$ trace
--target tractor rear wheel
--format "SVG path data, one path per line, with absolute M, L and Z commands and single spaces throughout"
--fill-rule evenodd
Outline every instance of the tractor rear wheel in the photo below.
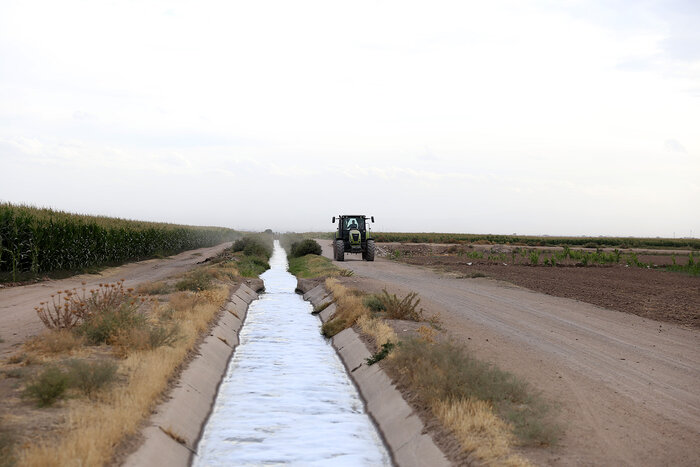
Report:
M 365 260 L 368 261 L 374 261 L 376 248 L 375 243 L 372 239 L 367 241 L 366 251 L 364 255 L 363 255 Z
M 338 261 L 344 261 L 344 243 L 342 239 L 338 239 L 340 240 L 336 240 L 334 246 L 335 246 L 334 251 L 335 249 L 335 259 Z

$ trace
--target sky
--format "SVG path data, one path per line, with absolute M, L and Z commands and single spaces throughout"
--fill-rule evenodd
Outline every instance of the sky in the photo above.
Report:
M 700 1 L 611 0 L 599 1 L 317 1 L 23 1 L 0 0 L 0 200 L 77 212 L 146 220 L 258 230 L 297 231 L 332 230 L 331 217 L 343 213 L 375 215 L 375 230 L 519 234 L 700 237 L 700 27 Z

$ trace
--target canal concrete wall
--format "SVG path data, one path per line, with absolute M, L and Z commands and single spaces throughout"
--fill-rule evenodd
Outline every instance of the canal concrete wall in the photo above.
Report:
M 343 331 L 332 338 L 332 343 L 365 402 L 367 411 L 377 426 L 396 464 L 400 467 L 428 467 L 449 466 L 450 463 L 425 430 L 423 422 L 403 398 L 400 392 L 379 365 L 367 366 L 366 361 L 372 354 L 356 332 L 351 328 Z M 332 295 L 323 284 L 317 285 L 310 281 L 298 281 L 297 291 L 303 293 L 304 299 L 310 301 L 316 310 L 325 306 L 319 314 L 320 319 L 325 322 L 331 318 L 336 309 Z
M 239 342 L 239 333 L 245 319 L 249 304 L 259 296 L 253 288 L 260 290 L 262 281 L 250 281 L 251 287 L 242 283 L 230 296 L 218 321 L 198 348 L 196 357 L 190 361 L 182 372 L 175 386 L 167 396 L 167 400 L 158 406 L 141 432 L 145 439 L 138 449 L 127 457 L 123 465 L 135 466 L 166 465 L 170 467 L 189 466 L 195 449 L 216 398 L 219 386 L 226 372 L 231 356 Z

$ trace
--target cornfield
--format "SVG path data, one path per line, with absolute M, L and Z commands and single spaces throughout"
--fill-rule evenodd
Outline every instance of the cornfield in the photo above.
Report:
M 211 246 L 234 239 L 241 235 L 231 229 L 216 227 L 199 227 L 160 223 L 134 221 L 115 218 L 80 215 L 45 209 L 1 203 L 0 208 L 0 280 L 16 280 L 20 272 L 33 275 L 55 271 L 73 271 L 143 259 L 160 255 L 169 255 L 192 249 Z

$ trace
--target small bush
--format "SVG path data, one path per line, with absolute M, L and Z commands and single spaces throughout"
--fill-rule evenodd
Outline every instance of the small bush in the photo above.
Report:
M 204 270 L 198 269 L 193 271 L 175 284 L 175 288 L 179 291 L 184 291 L 188 290 L 192 291 L 209 290 L 212 286 L 212 277 Z
M 322 249 L 320 245 L 315 240 L 311 239 L 306 239 L 301 241 L 292 243 L 291 248 L 291 257 L 299 257 L 311 254 L 320 256 L 322 253 Z
M 418 307 L 420 300 L 417 293 L 414 292 L 410 293 L 402 299 L 400 299 L 394 294 L 390 294 L 385 290 L 383 290 L 382 294 L 378 296 L 379 300 L 382 302 L 388 318 L 415 321 L 421 321 L 424 319 L 423 314 L 423 309 Z
M 63 396 L 69 385 L 69 376 L 63 371 L 56 367 L 49 367 L 41 373 L 25 388 L 24 393 L 25 396 L 35 400 L 40 407 L 44 407 L 52 405 L 58 399 Z
M 245 256 L 259 256 L 268 259 L 272 256 L 272 249 L 261 239 L 257 238 L 254 236 L 247 236 L 236 241 L 232 246 L 232 250 L 235 252 L 242 251 Z
M 374 294 L 370 294 L 364 298 L 363 302 L 366 307 L 373 312 L 381 312 L 386 311 L 386 307 L 384 303 L 378 295 Z
M 99 390 L 113 382 L 116 376 L 117 366 L 113 361 L 102 361 L 90 362 L 83 360 L 70 360 L 67 364 L 70 386 L 78 389 L 87 396 L 90 396 Z
M 146 325 L 146 316 L 138 310 L 138 306 L 134 303 L 125 303 L 115 309 L 111 310 L 107 310 L 101 313 L 93 315 L 76 329 L 77 333 L 85 337 L 89 344 L 98 345 L 105 343 L 111 343 L 119 333 L 130 329 L 142 327 Z

